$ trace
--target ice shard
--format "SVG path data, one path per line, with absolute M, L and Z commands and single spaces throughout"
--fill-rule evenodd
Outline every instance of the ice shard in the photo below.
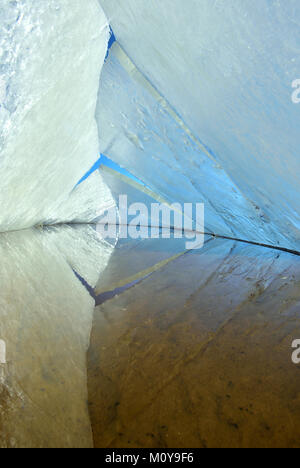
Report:
M 63 222 L 72 219 L 71 211 L 76 219 L 83 219 L 85 213 L 89 211 L 86 221 L 90 221 L 91 215 L 85 196 L 76 198 L 75 204 L 65 220 L 63 205 L 69 203 L 68 198 L 79 180 L 98 158 L 99 149 L 97 128 L 94 117 L 100 72 L 105 58 L 109 36 L 108 22 L 97 0 L 88 0 L 83 6 L 81 0 L 48 0 L 41 2 L 30 0 L 2 0 L 0 8 L 0 200 L 1 207 L 0 220 L 0 231 L 20 229 L 43 223 Z M 98 199 L 98 208 L 102 203 Z
M 104 100 L 97 113 L 101 137 L 101 147 L 115 160 L 167 197 L 183 201 L 197 199 L 206 203 L 207 229 L 213 232 L 300 250 L 299 132 L 300 118 L 299 108 L 292 100 L 293 84 L 300 74 L 300 40 L 299 27 L 300 7 L 298 0 L 277 1 L 261 0 L 255 8 L 252 1 L 221 0 L 215 3 L 210 0 L 165 0 L 160 2 L 153 0 L 99 0 L 111 23 L 117 42 L 111 51 L 100 87 L 100 98 Z

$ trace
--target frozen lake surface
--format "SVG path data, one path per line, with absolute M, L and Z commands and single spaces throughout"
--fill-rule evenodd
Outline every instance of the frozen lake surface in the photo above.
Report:
M 101 242 L 92 227 L 65 227 L 53 229 L 25 231 L 0 235 L 1 262 L 0 267 L 0 339 L 6 344 L 6 364 L 0 364 L 0 447 L 196 447 L 297 446 L 299 439 L 299 369 L 291 361 L 291 344 L 300 334 L 299 312 L 300 258 L 289 254 L 226 240 L 207 238 L 203 250 L 186 252 L 182 240 L 121 241 L 113 248 Z M 103 303 L 95 308 L 95 301 L 77 276 L 83 278 L 95 297 L 104 297 Z

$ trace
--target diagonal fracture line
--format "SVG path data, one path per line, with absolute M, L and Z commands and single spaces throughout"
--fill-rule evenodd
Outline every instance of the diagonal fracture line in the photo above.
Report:
M 164 198 L 149 188 L 145 186 L 140 184 L 134 180 L 125 175 L 120 173 L 113 169 L 107 166 L 102 166 L 101 168 L 101 172 L 105 172 L 110 174 L 118 178 L 123 182 L 131 186 L 137 190 L 150 197 L 157 201 L 157 202 L 165 204 L 169 206 L 171 206 L 171 204 Z
M 140 184 L 127 176 L 123 174 L 121 174 L 117 171 L 107 166 L 102 166 L 101 172 L 106 172 L 115 177 L 119 178 L 122 182 L 131 186 L 142 193 L 152 198 L 159 203 L 168 206 L 171 210 L 175 211 L 185 218 L 188 218 L 194 222 L 194 220 L 185 214 L 182 209 L 178 209 L 176 205 L 172 205 L 170 202 L 160 195 L 153 191 L 149 188 L 145 186 Z
M 128 285 L 142 279 L 159 270 L 171 262 L 185 255 L 185 254 L 190 251 L 186 250 L 184 251 L 156 264 L 142 271 L 141 271 L 134 275 L 125 278 L 118 282 L 112 284 L 110 288 L 111 292 L 117 289 L 123 288 Z M 96 296 L 107 292 L 107 288 L 102 288 L 100 287 L 96 289 Z
M 224 172 L 233 185 L 247 202 L 253 205 L 253 201 L 246 196 L 240 189 L 231 177 L 219 162 L 207 148 L 194 134 L 166 99 L 161 94 L 150 81 L 138 68 L 118 42 L 115 42 L 112 47 L 114 54 L 120 63 L 130 76 L 152 95 L 155 100 L 164 108 L 180 127 L 206 156 L 218 166 L 221 167 Z M 230 237 L 215 233 L 209 233 L 216 237 L 230 240 L 234 240 L 238 242 L 244 242 L 249 244 L 261 246 L 266 248 L 278 250 L 300 256 L 300 251 L 294 250 L 288 248 L 275 246 L 258 242 L 231 237 Z M 166 202 L 169 206 L 171 205 L 167 202 Z M 228 224 L 228 227 L 232 230 Z
M 216 238 L 238 242 L 275 250 L 292 254 L 293 255 L 300 256 L 300 252 L 299 251 L 287 248 L 259 242 L 251 241 L 234 237 L 226 236 L 215 234 L 210 232 L 200 231 L 196 228 L 195 230 L 191 230 L 185 229 L 185 232 L 195 232 L 195 235 L 200 234 L 210 236 Z M 120 180 L 152 198 L 158 202 L 166 205 L 173 209 L 172 205 L 165 199 L 145 186 L 140 184 L 126 176 L 121 174 L 114 170 L 108 167 L 104 166 L 102 170 L 115 176 L 119 178 Z M 186 216 L 181 210 L 174 210 L 181 213 L 181 215 Z M 176 225 L 171 229 L 177 230 Z M 159 226 L 162 230 L 165 226 Z M 146 227 L 150 228 L 150 226 L 140 226 L 142 227 Z
M 169 103 L 160 93 L 150 81 L 138 68 L 118 42 L 115 42 L 111 49 L 112 49 L 115 56 L 121 65 L 128 74 L 130 76 L 146 90 L 154 99 L 170 116 L 176 123 L 186 134 L 190 139 L 198 148 L 200 152 L 205 154 L 217 167 L 221 168 L 238 192 L 246 199 L 245 195 L 240 190 L 228 174 L 213 155 L 207 148 L 193 133 Z M 212 203 L 210 200 L 206 199 L 206 203 L 208 203 L 224 221 L 234 236 L 232 228 Z M 198 193 L 203 197 L 206 195 L 202 193 L 195 187 Z M 195 184 L 190 180 L 193 186 Z M 249 199 L 248 201 L 253 204 Z
M 134 275 L 127 277 L 123 279 L 118 282 L 112 284 L 110 290 L 112 291 L 123 288 L 128 285 L 135 283 L 147 277 L 161 269 L 170 263 L 185 255 L 191 251 L 191 249 L 187 249 L 167 259 L 157 263 L 154 265 L 146 269 L 141 271 Z M 102 288 L 100 287 L 95 290 L 95 293 L 97 296 L 106 292 L 108 293 L 107 288 Z M 206 240 L 204 245 L 208 244 L 212 239 L 211 237 L 210 239 Z
M 192 132 L 168 102 L 159 92 L 154 86 L 137 67 L 124 50 L 119 43 L 115 42 L 111 48 L 120 63 L 130 76 L 131 76 L 149 92 L 153 97 L 170 115 L 198 147 L 200 151 L 205 153 L 213 162 L 219 166 L 219 163 L 207 149 Z

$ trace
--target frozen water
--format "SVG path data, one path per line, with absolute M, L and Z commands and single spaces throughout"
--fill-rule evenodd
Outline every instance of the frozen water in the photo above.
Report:
M 0 9 L 0 200 L 1 205 L 0 232 L 43 224 L 95 221 L 114 201 L 103 179 L 96 174 L 74 190 L 78 181 L 99 157 L 99 143 L 94 117 L 100 72 L 105 58 L 109 36 L 108 16 L 118 42 L 112 46 L 101 80 L 97 111 L 101 150 L 144 182 L 158 197 L 169 202 L 204 202 L 206 207 L 206 231 L 300 250 L 300 197 L 298 186 L 299 107 L 292 103 L 292 83 L 298 78 L 300 41 L 298 20 L 300 8 L 298 0 L 289 0 L 285 3 L 263 0 L 256 9 L 251 2 L 191 0 L 186 5 L 180 0 L 159 2 L 139 0 L 99 0 L 104 12 L 96 0 L 89 0 L 83 14 L 80 0 L 48 0 L 44 2 L 3 0 Z
M 0 231 L 20 229 L 39 224 L 55 225 L 0 235 L 0 447 L 88 447 L 97 446 L 191 446 L 251 446 L 257 442 L 263 446 L 299 445 L 299 371 L 290 361 L 290 345 L 299 334 L 299 258 L 282 252 L 209 236 L 203 249 L 186 253 L 185 239 L 113 240 L 110 244 L 101 240 L 95 226 L 68 226 L 59 223 L 87 223 L 97 221 L 124 191 L 131 202 L 206 202 L 206 230 L 219 234 L 300 249 L 300 197 L 298 176 L 299 108 L 291 103 L 292 81 L 299 76 L 299 1 L 260 0 L 257 10 L 249 0 L 188 0 L 99 0 L 110 19 L 119 43 L 113 44 L 102 76 L 96 114 L 102 151 L 147 184 L 143 186 L 111 169 L 94 173 L 80 185 L 76 184 L 98 158 L 99 146 L 95 112 L 100 73 L 106 53 L 110 27 L 97 0 L 44 0 L 2 0 L 0 8 Z M 95 295 L 111 299 L 97 308 L 90 342 Z M 282 431 L 282 420 L 289 422 Z
M 194 144 L 176 123 L 166 110 L 164 106 L 147 86 L 138 72 L 127 60 L 118 44 L 114 44 L 110 50 L 110 54 L 102 73 L 96 117 L 99 125 L 100 147 L 102 152 L 109 155 L 123 167 L 128 168 L 133 175 L 145 182 L 150 188 L 168 202 L 206 202 L 206 228 L 213 232 L 217 231 L 230 235 L 232 231 L 211 205 L 207 195 L 202 191 L 200 195 L 198 188 L 199 180 L 196 187 L 184 163 L 185 157 L 191 157 L 199 152 Z M 203 154 L 202 159 L 207 159 Z
M 98 158 L 99 150 L 97 129 L 94 117 L 100 71 L 106 54 L 109 31 L 107 20 L 97 1 L 88 0 L 83 9 L 81 0 L 49 0 L 41 2 L 30 0 L 2 0 L 0 8 L 0 199 L 1 208 L 0 230 L 4 231 L 29 227 L 40 223 L 66 221 L 63 205 L 70 207 L 69 196 L 77 182 Z M 88 211 L 87 220 L 91 217 L 86 196 L 81 198 L 72 193 L 74 205 L 68 214 L 68 219 L 82 220 Z M 98 202 L 98 210 L 101 205 L 101 198 Z
M 103 149 L 114 159 L 170 199 L 205 201 L 207 209 L 207 227 L 219 234 L 227 234 L 287 247 L 300 249 L 299 134 L 300 108 L 292 103 L 292 82 L 299 77 L 300 63 L 299 53 L 300 45 L 299 25 L 300 7 L 298 0 L 277 1 L 261 0 L 256 8 L 251 1 L 221 0 L 215 3 L 210 0 L 166 0 L 162 2 L 138 0 L 99 0 L 110 21 L 117 40 L 127 54 L 122 53 L 118 45 L 114 45 L 104 73 L 100 94 L 104 107 L 99 106 L 97 111 Z
M 128 168 L 168 202 L 185 202 L 205 203 L 205 231 L 235 237 L 250 237 L 254 240 L 266 240 L 266 235 L 270 243 L 276 233 L 266 226 L 257 215 L 257 211 L 251 203 L 247 201 L 222 168 L 207 151 L 205 147 L 191 136 L 166 102 L 140 73 L 116 43 L 112 48 L 102 73 L 98 107 L 96 115 L 99 126 L 101 151 L 108 153 L 124 167 Z M 257 217 L 256 225 L 249 224 L 249 219 Z M 236 212 L 242 214 L 237 217 Z
M 300 434 L 299 367 L 291 364 L 291 342 L 300 335 L 299 312 L 299 291 L 300 267 L 299 258 L 272 250 L 218 239 L 207 243 L 203 249 L 178 258 L 131 288 L 96 308 L 88 360 L 90 410 L 95 446 L 112 448 L 173 447 L 298 447 Z M 113 255 L 120 254 L 120 263 L 125 266 L 126 251 L 117 249 Z M 132 251 L 127 249 L 128 274 L 132 268 Z M 117 262 L 115 257 L 107 268 L 112 272 Z M 148 242 L 143 242 L 146 256 L 148 251 Z M 152 252 L 157 255 L 157 244 Z
M 86 359 L 95 302 L 75 275 L 74 270 L 92 285 L 96 284 L 101 273 L 108 263 L 112 250 L 97 237 L 92 227 L 85 226 L 78 228 L 62 227 L 58 229 L 34 230 L 3 234 L 0 237 L 0 361 L 2 361 L 3 349 L 2 342 L 6 344 L 6 365 L 0 367 L 0 447 L 92 447 L 93 443 L 87 404 L 87 390 Z
M 50 218 L 47 223 L 57 224 L 60 220 L 66 223 L 70 222 L 79 224 L 84 223 L 95 223 L 106 210 L 113 209 L 116 204 L 111 192 L 106 183 L 105 178 L 99 171 L 96 171 L 80 184 L 76 186 L 65 201 L 50 214 Z
M 113 291 L 116 289 L 121 288 L 141 280 L 153 274 L 168 264 L 179 258 L 187 253 L 185 239 L 180 239 L 172 238 L 167 241 L 160 239 L 146 239 L 142 240 L 125 239 L 118 239 L 107 266 L 99 278 L 95 291 L 96 295 L 102 294 L 108 291 Z
M 42 230 L 42 238 L 49 242 L 51 239 L 56 248 L 60 251 L 63 257 L 68 263 L 72 269 L 82 277 L 91 288 L 95 287 L 99 278 L 105 270 L 114 249 L 114 245 L 102 240 L 97 232 L 96 227 L 90 226 L 76 225 L 78 226 L 69 226 L 49 227 L 46 231 Z

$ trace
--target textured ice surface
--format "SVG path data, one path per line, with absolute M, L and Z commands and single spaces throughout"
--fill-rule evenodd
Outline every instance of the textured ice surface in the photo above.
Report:
M 72 229 L 68 227 L 41 231 L 32 230 L 0 235 L 0 338 L 6 345 L 6 365 L 0 366 L 0 447 L 75 447 L 91 447 L 93 443 L 87 405 L 86 354 L 88 347 L 94 307 L 94 301 L 75 275 L 74 270 L 82 277 L 95 285 L 110 258 L 111 250 L 97 238 L 91 226 Z
M 165 226 L 165 222 L 164 217 L 157 218 L 151 217 L 153 205 L 164 204 L 167 211 L 169 210 L 170 216 L 171 226 L 182 230 L 183 222 L 186 221 L 191 228 L 197 224 L 193 222 L 191 216 L 184 215 L 180 206 L 175 211 L 170 202 L 170 201 L 147 187 L 137 182 L 130 177 L 120 173 L 109 167 L 103 166 L 101 169 L 101 173 L 112 195 L 115 202 L 120 208 L 120 196 L 126 195 L 127 199 L 127 205 L 129 209 L 126 218 L 122 216 L 118 217 L 119 223 L 124 225 L 124 221 L 130 224 L 134 219 L 136 224 L 138 215 L 138 224 L 142 227 L 165 227 L 169 229 L 170 225 Z M 121 213 L 119 209 L 118 214 Z
M 106 122 L 106 126 L 100 129 L 103 147 L 111 157 L 171 199 L 204 199 L 207 207 L 207 227 L 220 234 L 231 232 L 236 236 L 300 249 L 299 133 L 300 119 L 299 107 L 292 103 L 292 82 L 300 76 L 300 36 L 299 31 L 300 5 L 298 0 L 288 0 L 284 2 L 264 0 L 254 1 L 221 0 L 215 3 L 210 0 L 166 0 L 159 2 L 152 0 L 100 0 L 113 28 L 117 40 L 138 68 L 175 110 L 197 141 L 203 142 L 207 151 L 203 152 L 170 115 L 164 101 L 158 99 L 140 77 L 133 64 L 124 60 L 120 63 L 117 47 L 113 50 L 106 68 L 102 85 L 101 99 L 105 98 L 104 107 L 98 109 L 98 118 L 101 125 Z
M 76 183 L 98 158 L 98 135 L 94 116 L 100 71 L 106 54 L 109 30 L 106 18 L 97 1 L 89 0 L 83 6 L 81 0 L 48 0 L 41 2 L 30 0 L 2 0 L 0 8 L 0 203 L 0 231 L 19 229 L 43 222 L 66 221 L 59 216 L 59 209 L 68 198 Z M 72 207 L 72 218 L 81 219 L 88 210 L 86 198 L 76 198 L 77 205 Z
M 207 243 L 203 250 L 191 252 L 166 265 L 140 283 L 96 308 L 88 362 L 89 396 L 95 446 L 112 448 L 173 447 L 278 447 L 299 447 L 300 430 L 299 426 L 300 406 L 299 391 L 300 379 L 299 368 L 291 363 L 291 342 L 300 335 L 299 311 L 300 271 L 300 258 L 272 250 L 218 239 Z M 125 266 L 126 251 L 117 249 L 108 270 L 116 263 L 118 253 L 121 264 Z M 128 274 L 132 267 L 132 252 L 127 250 Z M 146 255 L 151 252 L 146 241 L 144 247 Z
M 96 114 L 99 127 L 101 151 L 109 155 L 123 167 L 128 168 L 137 177 L 143 181 L 154 191 L 169 202 L 206 202 L 206 226 L 207 230 L 222 232 L 229 235 L 233 233 L 211 205 L 207 195 L 204 190 L 198 191 L 203 175 L 198 173 L 198 180 L 195 185 L 191 179 L 189 168 L 185 163 L 187 158 L 197 154 L 199 150 L 169 114 L 157 97 L 146 87 L 148 83 L 140 83 L 141 77 L 136 69 L 129 64 L 118 44 L 114 44 L 110 51 L 109 57 L 104 67 L 101 79 L 98 104 Z M 202 159 L 207 160 L 205 155 L 201 153 Z M 216 189 L 210 185 L 210 189 Z
M 42 230 L 43 237 L 49 241 L 50 238 L 61 253 L 63 257 L 74 271 L 80 275 L 90 287 L 95 287 L 99 278 L 105 269 L 114 250 L 114 246 L 105 241 L 102 241 L 98 234 L 95 226 L 88 226 L 78 225 L 76 226 L 64 226 L 45 228 L 46 231 Z
M 174 112 L 163 99 L 143 77 L 116 43 L 112 48 L 102 73 L 98 107 L 96 115 L 99 126 L 101 150 L 109 154 L 124 167 L 129 167 L 132 172 L 166 200 L 170 202 L 201 202 L 205 203 L 205 223 L 206 231 L 230 236 L 241 236 L 242 231 L 247 238 L 252 234 L 252 239 L 258 239 L 257 226 L 249 225 L 249 218 L 257 217 L 257 210 L 246 200 L 221 167 L 199 142 L 191 137 L 174 117 Z M 260 240 L 264 239 L 266 229 L 260 219 Z M 235 216 L 236 211 L 242 214 L 239 217 Z
M 159 270 L 164 266 L 187 253 L 186 244 L 186 240 L 173 238 L 166 240 L 160 239 L 145 239 L 141 240 L 125 239 L 118 239 L 115 248 L 111 254 L 109 262 L 105 270 L 100 276 L 95 291 L 97 295 L 123 287 L 142 280 Z
M 115 208 L 115 202 L 110 189 L 107 185 L 104 177 L 100 173 L 99 171 L 96 171 L 80 184 L 76 186 L 65 201 L 53 211 L 50 218 L 52 224 L 61 221 L 66 223 L 70 222 L 79 224 L 82 223 L 95 223 L 106 210 Z

